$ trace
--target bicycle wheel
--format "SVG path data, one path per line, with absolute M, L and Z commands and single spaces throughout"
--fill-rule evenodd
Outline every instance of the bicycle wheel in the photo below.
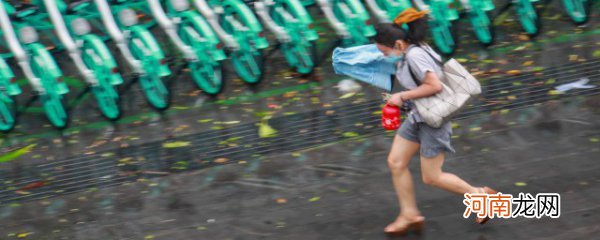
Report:
M 309 41 L 304 42 L 300 42 L 294 43 L 295 42 L 286 43 L 282 44 L 282 51 L 288 62 L 291 66 L 295 68 L 298 73 L 303 74 L 310 74 L 314 69 L 315 64 L 314 61 L 314 57 L 312 54 L 312 48 L 315 47 L 314 43 Z
M 264 73 L 263 68 L 263 63 L 262 54 L 258 50 L 250 51 L 244 50 L 240 50 L 232 53 L 231 60 L 235 70 L 242 80 L 249 84 L 258 84 L 262 79 Z
M 222 74 L 222 67 L 220 62 L 212 60 L 211 54 L 207 52 L 205 56 L 200 56 L 199 60 L 188 64 L 193 79 L 197 86 L 209 95 L 216 95 L 222 92 L 224 84 Z M 196 40 L 201 38 L 200 34 L 191 26 L 187 25 L 181 25 L 179 28 L 179 34 L 182 40 L 186 45 L 191 46 L 196 51 L 197 55 L 202 54 L 198 50 L 211 48 L 207 44 Z
M 41 101 L 46 115 L 52 125 L 57 128 L 62 129 L 67 126 L 68 119 L 68 115 L 62 101 L 62 96 L 58 92 L 58 83 L 57 78 L 52 75 L 54 74 L 49 74 L 44 67 L 44 61 L 39 57 L 34 55 L 31 62 L 32 70 L 34 75 L 39 77 L 43 87 L 46 92 L 39 97 Z
M 16 108 L 15 103 L 9 95 L 4 92 L 0 90 L 0 131 L 5 132 L 7 132 L 13 129 L 15 125 L 16 120 L 15 119 Z
M 162 64 L 153 56 L 149 52 L 141 38 L 132 38 L 129 43 L 129 46 L 134 57 L 142 62 L 142 67 L 146 72 L 138 78 L 140 84 L 143 92 L 149 104 L 154 108 L 158 110 L 163 110 L 169 107 L 170 101 L 170 95 L 156 68 Z
M 532 2 L 528 0 L 520 0 L 517 5 L 517 10 L 520 21 L 523 29 L 528 35 L 532 36 L 536 36 L 539 32 L 541 25 L 541 21 L 534 6 Z
M 592 1 L 590 0 L 563 0 L 563 3 L 565 7 L 565 9 L 573 22 L 578 25 L 584 24 L 588 21 L 590 12 L 592 7 Z
M 430 22 L 433 40 L 439 50 L 443 53 L 449 55 L 453 53 L 455 49 L 456 45 L 454 39 L 451 26 L 445 27 L 441 26 L 437 23 L 433 21 Z
M 96 99 L 99 108 L 103 116 L 111 120 L 115 120 L 119 118 L 121 113 L 119 105 L 119 97 L 111 82 L 111 76 L 113 69 L 111 69 L 105 65 L 106 59 L 103 58 L 101 53 L 102 49 L 97 49 L 102 46 L 94 46 L 86 42 L 83 46 L 82 57 L 85 65 L 94 72 L 95 77 L 98 82 L 98 85 L 92 87 L 92 92 Z M 103 48 L 107 47 L 102 43 Z M 108 52 L 108 48 L 104 50 Z
M 478 39 L 483 45 L 488 46 L 492 44 L 493 40 L 493 31 L 491 23 L 488 16 L 486 12 L 476 13 L 472 12 L 468 14 L 471 20 L 475 34 Z
M 192 76 L 197 86 L 201 89 L 207 94 L 212 96 L 217 95 L 223 91 L 224 87 L 224 83 L 222 75 L 222 65 L 219 63 L 212 64 L 207 62 L 196 61 L 188 64 L 191 71 Z

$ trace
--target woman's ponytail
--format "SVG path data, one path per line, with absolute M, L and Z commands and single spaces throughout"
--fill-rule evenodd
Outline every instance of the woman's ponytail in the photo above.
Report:
M 407 23 L 408 27 L 407 36 L 407 40 L 411 43 L 418 45 L 425 44 L 428 30 L 428 26 L 426 18 L 420 18 L 411 22 Z

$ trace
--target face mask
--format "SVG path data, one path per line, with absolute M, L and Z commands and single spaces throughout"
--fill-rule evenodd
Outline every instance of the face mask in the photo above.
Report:
M 400 61 L 404 58 L 404 54 L 400 55 L 392 55 L 385 57 L 385 61 L 387 62 L 396 63 Z

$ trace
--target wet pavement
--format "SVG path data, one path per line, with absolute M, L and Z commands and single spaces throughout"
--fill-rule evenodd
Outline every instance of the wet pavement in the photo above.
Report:
M 0 207 L 0 231 L 8 236 L 29 233 L 32 239 L 313 239 L 385 239 L 381 229 L 396 216 L 398 209 L 385 160 L 393 132 L 384 134 L 362 135 L 303 150 L 275 153 L 249 160 L 231 158 L 227 164 L 193 171 L 183 171 L 163 169 L 136 176 L 131 182 L 110 187 L 101 183 L 121 176 L 98 175 L 97 185 L 79 193 L 33 201 L 17 202 Z M 483 227 L 461 217 L 464 208 L 462 197 L 422 184 L 417 157 L 409 164 L 415 180 L 417 197 L 421 210 L 427 218 L 427 227 L 424 235 L 411 237 L 421 239 L 532 239 L 590 239 L 598 230 L 600 190 L 597 159 L 600 149 L 598 96 L 547 102 L 538 106 L 523 108 L 506 113 L 455 121 L 455 137 L 452 142 L 458 153 L 448 157 L 444 170 L 457 174 L 474 185 L 488 185 L 510 194 L 550 192 L 562 194 L 561 218 L 492 220 Z M 124 177 L 127 171 L 119 171 Z M 476 122 L 478 127 L 469 127 Z
M 280 53 L 274 52 L 267 60 L 267 75 L 261 84 L 250 88 L 237 78 L 228 66 L 226 91 L 212 100 L 196 88 L 185 73 L 169 80 L 174 99 L 170 110 L 159 113 L 149 108 L 135 85 L 130 89 L 122 89 L 124 117 L 116 122 L 104 121 L 90 96 L 74 101 L 84 84 L 74 75 L 66 79 L 73 91 L 70 95 L 72 120 L 70 128 L 62 131 L 53 130 L 35 105 L 24 112 L 15 131 L 0 136 L 0 155 L 21 152 L 23 156 L 0 163 L 0 239 L 28 238 L 37 239 L 383 239 L 382 229 L 398 211 L 385 160 L 393 133 L 383 131 L 379 124 L 380 91 L 362 84 L 360 93 L 341 93 L 335 86 L 346 77 L 333 75 L 329 55 L 334 39 L 324 20 L 315 18 L 321 37 L 318 48 L 323 60 L 313 76 L 300 77 L 288 69 Z M 562 197 L 562 218 L 494 220 L 485 226 L 478 226 L 460 216 L 464 210 L 462 198 L 415 181 L 418 202 L 427 219 L 426 235 L 408 237 L 430 239 L 591 239 L 600 232 L 598 202 L 600 196 L 598 168 L 594 162 L 598 157 L 600 133 L 598 88 L 574 89 L 562 94 L 555 91 L 557 86 L 587 78 L 592 85 L 600 86 L 600 38 L 598 10 L 586 26 L 576 27 L 563 15 L 557 0 L 543 9 L 544 26 L 541 34 L 532 40 L 521 33 L 512 10 L 496 13 L 496 44 L 486 49 L 476 42 L 466 21 L 459 21 L 461 47 L 454 56 L 483 82 L 483 95 L 455 119 L 453 144 L 458 153 L 447 158 L 445 169 L 476 185 L 485 184 L 507 193 L 558 192 Z M 410 166 L 415 180 L 420 179 L 418 158 Z M 71 74 L 67 61 L 56 55 L 66 74 Z M 173 49 L 166 43 L 167 54 Z

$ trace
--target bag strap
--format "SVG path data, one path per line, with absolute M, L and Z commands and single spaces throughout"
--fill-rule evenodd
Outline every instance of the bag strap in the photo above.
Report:
M 416 85 L 419 86 L 421 85 L 420 81 L 417 81 L 417 78 L 412 69 L 410 66 L 410 65 L 406 59 L 404 59 L 404 60 L 407 65 L 412 78 Z M 415 46 L 424 50 L 439 66 L 443 68 L 443 63 L 432 55 L 428 50 L 423 48 L 419 46 Z M 408 56 L 408 52 L 407 51 L 406 56 Z

